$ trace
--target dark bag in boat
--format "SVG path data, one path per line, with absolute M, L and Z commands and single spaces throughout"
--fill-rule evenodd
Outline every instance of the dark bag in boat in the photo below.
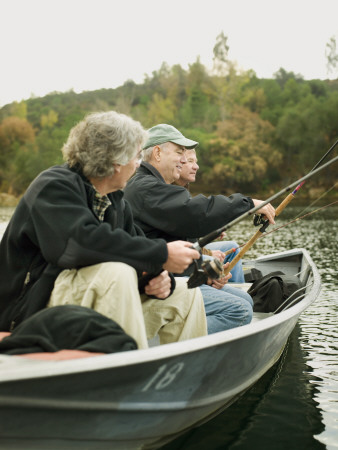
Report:
M 244 272 L 244 278 L 246 283 L 252 283 L 257 280 L 261 279 L 263 276 L 262 272 L 259 270 L 255 268 L 248 268 L 250 269 L 246 269 L 242 272 Z
M 281 309 L 282 310 L 300 295 L 302 294 L 302 291 L 294 295 L 291 295 L 301 288 L 301 284 L 299 278 L 295 276 L 288 276 L 280 271 L 275 271 L 254 282 L 248 291 L 252 298 L 254 303 L 253 310 L 255 312 L 275 312 L 284 301 L 286 302 Z M 287 301 L 285 300 L 290 297 L 291 298 Z

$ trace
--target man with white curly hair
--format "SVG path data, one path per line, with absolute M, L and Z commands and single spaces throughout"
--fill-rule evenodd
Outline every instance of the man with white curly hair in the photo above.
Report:
M 190 242 L 178 241 L 167 243 L 162 239 L 149 240 L 134 223 L 130 206 L 124 199 L 122 190 L 140 163 L 141 150 L 147 138 L 147 133 L 139 123 L 127 116 L 111 111 L 90 114 L 72 129 L 62 151 L 66 164 L 52 167 L 41 173 L 31 184 L 19 203 L 2 239 L 0 247 L 0 330 L 10 331 L 27 318 L 43 308 L 69 304 L 75 304 L 93 309 L 117 322 L 136 341 L 139 348 L 147 348 L 149 339 L 158 334 L 161 344 L 201 336 L 207 333 L 204 305 L 199 289 L 188 290 L 184 280 L 176 280 L 169 272 L 182 273 L 200 254 L 192 248 Z M 156 274 L 140 292 L 138 282 L 144 273 Z

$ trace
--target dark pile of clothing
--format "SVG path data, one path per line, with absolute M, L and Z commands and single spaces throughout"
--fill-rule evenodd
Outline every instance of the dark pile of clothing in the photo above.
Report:
M 46 352 L 56 352 L 64 349 L 79 350 L 91 352 L 108 353 L 120 352 L 137 349 L 137 345 L 134 339 L 125 333 L 123 329 L 114 321 L 89 308 L 73 305 L 64 305 L 41 310 L 25 320 L 13 330 L 12 334 L 0 341 L 0 353 L 11 355 Z

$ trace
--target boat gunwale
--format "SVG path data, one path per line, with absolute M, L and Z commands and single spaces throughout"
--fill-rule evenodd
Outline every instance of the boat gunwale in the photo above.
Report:
M 132 351 L 101 355 L 78 359 L 59 361 L 48 361 L 32 360 L 14 356 L 0 355 L 0 382 L 5 382 L 26 379 L 59 376 L 83 372 L 88 372 L 109 369 L 131 365 L 147 363 L 203 350 L 235 341 L 269 329 L 300 315 L 317 297 L 321 288 L 319 272 L 306 249 L 298 248 L 268 255 L 257 258 L 257 262 L 283 256 L 302 254 L 305 258 L 312 272 L 314 282 L 311 289 L 302 300 L 291 307 L 279 313 L 237 328 L 184 341 Z

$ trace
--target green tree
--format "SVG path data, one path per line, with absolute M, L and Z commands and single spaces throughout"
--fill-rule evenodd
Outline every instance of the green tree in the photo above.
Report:
M 159 93 L 155 93 L 151 102 L 148 107 L 147 119 L 143 120 L 147 127 L 151 127 L 157 124 L 162 123 L 167 123 L 171 124 L 174 120 L 176 112 L 176 108 L 174 104 L 170 98 L 163 98 Z
M 36 174 L 48 168 L 48 167 L 62 163 L 62 156 L 61 149 L 64 143 L 67 139 L 69 132 L 69 127 L 54 127 L 52 128 L 46 128 L 42 129 L 36 137 L 36 142 L 38 149 L 38 157 L 35 163 L 35 169 Z
M 55 126 L 55 125 L 58 121 L 58 115 L 55 111 L 51 110 L 47 113 L 49 114 L 44 114 L 41 116 L 40 123 L 42 129 L 45 128 L 51 128 Z
M 269 174 L 272 170 L 277 168 L 281 160 L 281 153 L 273 146 L 274 127 L 268 122 L 261 119 L 258 114 L 252 112 L 246 108 L 239 106 L 234 107 L 230 118 L 224 121 L 218 123 L 217 133 L 217 137 L 213 142 L 210 151 L 210 155 L 211 169 L 204 175 L 204 180 L 210 184 L 216 192 L 224 192 L 228 193 L 238 189 L 245 192 L 251 192 L 259 189 L 263 184 L 267 184 L 272 180 L 268 180 Z
M 223 32 L 217 36 L 215 45 L 213 51 L 214 56 L 213 61 L 212 78 L 214 86 L 214 93 L 219 109 L 220 119 L 223 121 L 230 117 L 231 111 L 235 104 L 243 103 L 243 91 L 253 75 L 253 71 L 240 71 L 234 62 L 230 60 L 228 54 L 229 50 L 228 39 Z M 251 92 L 249 101 L 248 97 L 245 101 L 257 104 L 261 102 L 262 98 L 259 93 L 255 93 Z M 253 100 L 255 96 L 257 100 Z M 259 101 L 259 96 L 261 97 Z
M 325 55 L 327 59 L 327 72 L 330 73 L 337 74 L 338 76 L 338 57 L 336 45 L 336 37 L 332 36 L 329 41 L 326 45 Z
M 28 156 L 30 150 L 34 148 L 35 134 L 34 129 L 28 121 L 15 116 L 11 116 L 4 119 L 0 125 L 0 146 L 1 150 L 0 157 L 0 190 L 12 194 L 15 190 L 15 186 L 16 162 L 19 154 L 24 153 Z
M 12 103 L 10 108 L 10 112 L 12 116 L 18 117 L 22 119 L 27 119 L 27 104 L 25 101 L 17 102 L 16 101 Z
M 217 76 L 223 77 L 227 75 L 231 69 L 232 64 L 231 63 L 228 56 L 229 46 L 227 42 L 228 38 L 223 31 L 216 37 L 216 43 L 213 49 L 213 73 Z
M 283 92 L 281 96 L 281 101 L 287 106 L 299 103 L 303 99 L 307 96 L 311 94 L 311 89 L 308 83 L 301 82 L 297 82 L 297 79 L 291 78 L 285 83 L 284 87 Z
M 260 115 L 263 120 L 267 120 L 275 126 L 278 122 L 279 119 L 282 114 L 283 107 L 282 106 L 282 95 L 283 91 L 280 85 L 276 80 L 272 79 L 265 79 L 263 80 L 259 80 L 259 86 L 263 89 L 265 98 L 265 104 L 260 113 Z
M 182 122 L 185 127 L 207 126 L 205 122 L 206 122 L 207 111 L 209 106 L 208 97 L 196 86 L 189 90 L 190 92 L 186 102 L 183 106 L 180 112 L 180 117 Z
M 299 101 L 298 103 L 285 108 L 276 128 L 276 136 L 283 154 L 283 159 L 285 170 L 292 175 L 297 176 L 301 175 L 313 167 L 316 162 L 320 159 L 324 149 L 331 145 L 338 135 L 338 92 L 336 92 L 328 98 L 324 97 L 319 97 L 309 94 Z
M 287 182 L 284 178 L 301 176 L 317 162 L 324 151 L 338 138 L 338 80 L 304 80 L 302 76 L 281 68 L 272 79 L 259 79 L 253 71 L 240 71 L 230 59 L 228 38 L 223 32 L 217 36 L 213 52 L 213 67 L 210 73 L 198 58 L 185 70 L 178 64 L 171 67 L 165 62 L 139 85 L 130 79 L 116 89 L 103 89 L 77 94 L 71 90 L 64 93 L 55 92 L 40 98 L 31 98 L 23 102 L 15 102 L 0 108 L 0 187 L 3 191 L 21 193 L 38 172 L 52 165 L 62 162 L 61 148 L 67 137 L 71 128 L 91 111 L 114 109 L 127 114 L 138 120 L 147 128 L 161 122 L 170 123 L 201 143 L 197 149 L 200 167 L 199 177 L 193 186 L 194 192 L 232 192 L 236 190 L 252 193 L 274 183 Z M 337 69 L 337 54 L 334 36 L 328 44 L 326 50 L 331 70 Z M 333 168 L 318 179 L 318 184 L 324 187 L 330 187 L 335 176 Z
M 275 80 L 279 83 L 282 89 L 283 89 L 285 85 L 290 79 L 294 79 L 296 81 L 302 81 L 303 79 L 304 78 L 300 75 L 299 74 L 297 75 L 292 72 L 287 72 L 284 68 L 280 68 L 274 75 Z

